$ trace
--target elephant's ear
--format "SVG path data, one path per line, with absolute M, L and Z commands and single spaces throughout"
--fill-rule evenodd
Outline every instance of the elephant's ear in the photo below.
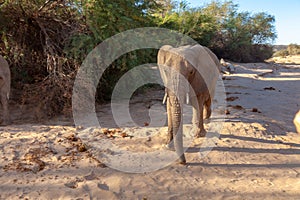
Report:
M 214 93 L 214 90 L 217 80 L 219 76 L 219 72 L 218 67 L 208 51 L 203 47 L 200 45 L 196 45 L 191 47 L 186 51 L 184 53 L 184 57 L 196 70 L 194 77 L 190 82 L 196 94 L 199 94 L 205 92 L 209 92 L 213 97 Z
M 211 58 L 217 67 L 220 73 L 221 71 L 221 64 L 218 58 L 209 48 L 205 47 L 204 46 L 205 51 L 209 54 L 210 58 Z
M 193 75 L 190 80 L 190 84 L 192 88 L 189 89 L 189 95 L 191 99 L 192 97 L 197 95 L 198 94 L 202 93 L 209 92 L 208 89 L 208 88 L 203 78 L 200 73 L 196 70 L 195 70 Z
M 167 70 L 166 59 L 168 52 L 164 47 L 163 49 L 164 45 L 159 51 L 158 53 L 157 60 L 158 68 L 160 72 L 161 77 L 165 86 L 167 85 Z
M 172 49 L 174 48 L 170 45 L 165 45 L 163 46 L 162 46 L 158 52 L 157 61 L 158 61 L 158 65 L 162 65 L 166 64 L 166 60 L 168 56 L 169 58 Z

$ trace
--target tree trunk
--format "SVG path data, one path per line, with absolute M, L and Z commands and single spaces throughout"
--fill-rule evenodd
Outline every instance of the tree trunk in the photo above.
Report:
M 8 101 L 7 94 L 3 93 L 1 95 L 0 93 L 2 106 L 3 112 L 3 120 L 2 125 L 8 125 L 10 120 L 9 117 L 8 105 Z

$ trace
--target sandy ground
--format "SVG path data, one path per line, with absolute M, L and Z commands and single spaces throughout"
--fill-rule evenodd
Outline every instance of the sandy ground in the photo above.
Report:
M 135 152 L 149 153 L 155 150 L 161 150 L 165 141 L 166 127 L 151 127 L 148 109 L 166 111 L 161 102 L 163 95 L 163 90 L 156 90 L 140 94 L 131 101 L 130 109 L 133 120 L 139 127 L 133 127 L 128 121 L 128 128 L 122 127 L 118 129 L 113 121 L 109 105 L 97 105 L 97 114 L 102 126 L 110 129 L 102 129 L 106 134 L 100 133 L 99 129 L 84 129 L 80 127 L 75 128 L 71 119 L 61 117 L 51 121 L 40 123 L 35 123 L 23 117 L 21 111 L 16 107 L 13 111 L 14 125 L 0 127 L 0 199 L 143 199 L 147 200 L 166 199 L 300 199 L 300 135 L 296 134 L 292 121 L 294 115 L 300 108 L 300 66 L 292 63 L 282 65 L 261 63 L 249 64 L 234 64 L 236 72 L 222 76 L 226 91 L 227 104 L 225 121 L 219 135 L 208 134 L 209 137 L 193 140 L 186 152 L 188 165 L 184 166 L 173 163 L 167 163 L 165 167 L 151 172 L 135 173 L 126 173 L 106 166 L 102 152 L 97 152 L 97 141 L 103 140 L 119 146 L 120 149 Z M 185 131 L 190 127 L 191 109 L 187 106 L 185 110 Z M 83 131 L 87 131 L 96 140 L 90 141 L 80 137 Z M 206 127 L 218 120 L 215 114 Z M 119 154 L 112 149 L 110 155 L 118 158 Z M 165 126 L 165 113 L 159 120 Z M 202 146 L 208 139 L 213 142 Z M 215 107 L 215 113 L 223 111 Z M 146 133 L 142 138 L 137 136 L 141 133 Z M 157 165 L 158 161 L 154 160 L 152 164 Z M 145 169 L 149 166 L 145 161 Z

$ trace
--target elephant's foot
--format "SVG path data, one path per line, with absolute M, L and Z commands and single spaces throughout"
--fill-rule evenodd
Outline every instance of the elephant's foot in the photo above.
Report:
M 165 147 L 166 149 L 171 151 L 175 151 L 174 143 L 172 142 L 168 143 L 165 145 Z
M 166 149 L 173 151 L 175 151 L 174 143 L 173 139 L 173 135 L 172 131 L 168 131 L 168 135 L 165 147 L 166 147 Z
M 195 136 L 196 138 L 205 137 L 207 132 L 206 133 L 205 129 L 200 129 L 198 128 L 195 134 Z
M 178 160 L 178 163 L 184 165 L 186 165 L 186 160 L 184 154 L 181 156 L 180 157 Z

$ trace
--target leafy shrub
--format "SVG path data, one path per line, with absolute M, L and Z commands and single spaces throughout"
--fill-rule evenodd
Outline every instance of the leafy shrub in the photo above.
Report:
M 287 48 L 288 54 L 291 55 L 299 55 L 300 53 L 300 45 L 294 44 L 289 44 Z
M 277 51 L 273 54 L 273 57 L 284 57 L 289 55 L 289 54 L 288 50 L 284 49 Z
M 294 44 L 289 44 L 286 49 L 282 49 L 278 51 L 276 51 L 273 55 L 273 57 L 284 57 L 290 55 L 300 55 L 300 45 Z
M 95 1 L 87 0 L 59 0 L 55 1 L 35 0 L 4 0 L 0 5 L 0 53 L 7 58 L 11 66 L 13 86 L 23 91 L 22 102 L 35 104 L 49 117 L 70 112 L 71 108 L 72 86 L 78 69 L 83 60 L 92 49 L 107 38 L 126 30 L 140 27 L 155 26 L 168 28 L 186 34 L 201 44 L 210 48 L 220 57 L 240 62 L 252 62 L 263 61 L 270 55 L 271 49 L 269 45 L 276 37 L 274 25 L 274 17 L 263 12 L 255 14 L 244 12 L 238 12 L 238 6 L 231 1 L 220 2 L 215 1 L 200 8 L 190 8 L 186 2 L 147 0 L 99 0 Z M 103 74 L 97 92 L 96 101 L 101 102 L 109 100 L 114 86 L 121 76 L 133 67 L 143 64 L 156 62 L 157 50 L 150 49 L 131 52 L 118 58 Z M 290 46 L 287 51 L 291 54 L 299 53 L 299 46 Z

